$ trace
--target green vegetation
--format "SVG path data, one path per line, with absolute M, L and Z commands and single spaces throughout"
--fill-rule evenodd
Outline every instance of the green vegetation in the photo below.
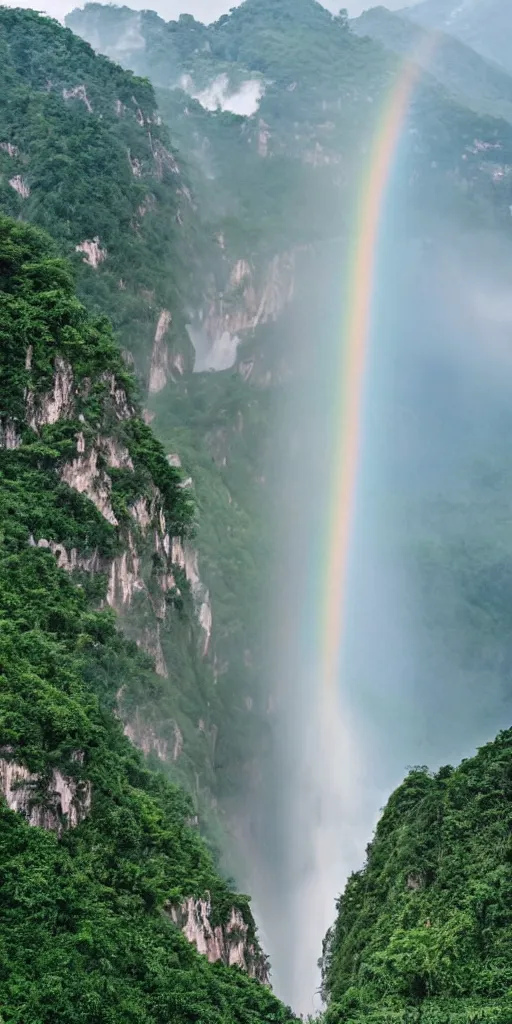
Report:
M 250 784 L 251 761 L 258 759 L 269 740 L 267 708 L 270 684 L 262 669 L 267 589 L 261 583 L 269 571 L 274 540 L 268 529 L 268 442 L 270 421 L 275 397 L 271 388 L 258 391 L 235 370 L 221 373 L 194 375 L 175 387 L 173 403 L 169 403 L 165 393 L 152 400 L 158 429 L 169 450 L 179 452 L 185 473 L 191 475 L 197 507 L 197 531 L 195 540 L 201 553 L 201 575 L 213 596 L 214 614 L 212 642 L 217 664 L 216 696 L 218 707 L 215 759 L 215 787 L 225 806 L 225 801 L 237 802 Z
M 247 0 L 208 27 L 186 17 L 166 23 L 153 12 L 137 12 L 95 3 L 71 14 L 66 21 L 74 30 L 142 75 L 150 75 L 157 88 L 160 107 L 192 171 L 208 229 L 219 231 L 219 214 L 227 220 L 224 230 L 233 258 L 281 250 L 288 246 L 344 234 L 349 227 L 348 216 L 374 134 L 384 114 L 397 78 L 403 70 L 404 43 L 386 49 L 375 39 L 353 33 L 344 17 L 335 17 L 314 0 Z M 439 49 L 436 64 L 422 75 L 411 99 L 410 132 L 403 134 L 410 206 L 428 214 L 441 207 L 466 220 L 508 224 L 508 176 L 493 175 L 498 165 L 505 169 L 512 161 L 512 131 L 509 124 L 479 116 L 466 108 L 469 94 L 484 98 L 476 108 L 483 113 L 511 113 L 502 105 L 511 94 L 508 77 L 461 47 L 464 57 L 460 71 Z M 187 91 L 198 91 L 211 84 L 226 73 L 231 93 L 244 81 L 265 81 L 265 91 L 255 115 L 243 117 L 202 109 L 179 89 L 188 75 Z M 211 177 L 216 181 L 215 197 L 216 209 L 212 209 Z M 438 78 L 447 88 L 440 87 L 434 77 L 440 66 L 445 70 Z M 208 177 L 202 188 L 198 168 Z M 465 89 L 452 88 L 463 77 Z M 475 138 L 484 144 L 474 151 Z
M 72 257 L 77 266 L 79 292 L 93 311 L 108 315 L 122 338 L 123 348 L 132 354 L 143 379 L 147 371 L 147 358 L 161 308 L 173 310 L 171 342 L 186 347 L 182 316 L 183 303 L 194 293 L 194 280 L 184 269 L 190 265 L 194 215 L 182 189 L 187 186 L 173 154 L 166 130 L 159 122 L 153 91 L 148 81 L 133 76 L 105 58 L 96 56 L 90 46 L 55 22 L 29 11 L 0 8 L 0 86 L 4 100 L 0 114 L 0 206 L 4 213 L 20 216 L 49 231 L 65 254 Z M 74 247 L 97 238 L 104 258 L 94 270 Z M 25 195 L 12 186 L 18 179 L 25 185 Z
M 106 318 L 91 320 L 74 293 L 74 282 L 69 266 L 55 255 L 55 250 L 45 235 L 23 225 L 15 227 L 9 219 L 1 217 L 0 224 L 1 263 L 0 348 L 1 415 L 19 430 L 23 445 L 7 454 L 8 460 L 18 460 L 20 469 L 37 471 L 42 465 L 60 467 L 75 454 L 77 433 L 83 434 L 84 450 L 93 441 L 101 419 L 101 427 L 126 448 L 134 467 L 130 480 L 130 496 L 133 500 L 158 486 L 170 530 L 180 536 L 187 531 L 192 513 L 190 500 L 180 486 L 181 474 L 167 463 L 162 447 L 139 417 L 130 413 L 128 402 L 133 398 L 136 382 L 125 366 Z M 57 358 L 73 384 L 72 406 L 65 420 L 45 424 L 38 434 L 30 425 L 32 409 L 37 420 L 37 408 L 52 388 Z M 115 390 L 120 391 L 127 414 L 116 410 Z M 52 539 L 62 542 L 67 538 L 52 535 Z
M 248 261 L 256 293 L 274 256 L 305 244 L 321 254 L 326 239 L 350 237 L 355 192 L 367 170 L 375 130 L 386 108 L 404 61 L 372 39 L 360 37 L 313 0 L 247 0 L 213 25 L 205 26 L 187 16 L 167 23 L 155 13 L 92 3 L 69 16 L 66 23 L 98 49 L 154 82 L 159 106 L 197 203 L 195 280 L 204 290 L 191 312 L 208 314 L 211 301 L 216 313 L 244 313 L 244 286 L 233 290 L 229 279 L 236 260 Z M 153 426 L 169 453 L 180 455 L 186 475 L 191 475 L 198 509 L 196 541 L 201 575 L 212 596 L 213 628 L 209 657 L 197 671 L 191 671 L 189 647 L 183 643 L 178 672 L 187 697 L 186 712 L 179 720 L 191 759 L 186 769 L 189 786 L 194 764 L 201 764 L 200 782 L 193 794 L 203 819 L 212 824 L 211 803 L 219 797 L 221 821 L 227 808 L 242 808 L 271 742 L 263 624 L 272 576 L 274 538 L 264 519 L 273 498 L 269 459 L 273 411 L 282 396 L 274 366 L 268 388 L 252 378 L 244 382 L 236 367 L 220 374 L 184 374 L 147 403 L 156 414 Z M 510 227 L 509 168 L 512 164 L 512 130 L 509 124 L 469 111 L 429 74 L 422 75 L 414 94 L 398 160 L 400 197 L 409 226 L 422 237 L 431 233 L 436 222 Z M 244 82 L 265 82 L 265 94 L 252 117 L 206 109 L 192 96 L 225 74 L 232 93 Z M 263 325 L 245 335 L 238 357 L 267 365 L 268 352 L 287 332 L 282 313 L 277 326 Z M 207 755 L 205 734 L 197 735 L 197 721 L 208 719 L 211 729 Z M 295 355 L 291 350 L 284 359 L 285 374 L 296 372 Z M 317 349 L 318 329 L 311 328 L 311 353 Z
M 351 27 L 358 35 L 371 37 L 381 43 L 389 50 L 416 60 L 448 90 L 458 101 L 479 113 L 512 120 L 512 78 L 499 67 L 483 58 L 469 46 L 450 35 L 441 33 L 432 38 L 422 28 L 407 17 L 393 13 L 384 7 L 374 7 L 365 12 L 358 18 L 351 21 Z
M 113 612 L 97 610 L 102 579 L 63 572 L 50 552 L 33 545 L 41 535 L 88 554 L 94 545 L 107 558 L 123 536 L 103 520 L 92 503 L 60 482 L 59 470 L 77 428 L 88 429 L 88 401 L 78 407 L 85 423 L 62 419 L 37 435 L 20 419 L 23 388 L 30 384 L 38 395 L 46 392 L 55 355 L 70 360 L 77 399 L 86 377 L 108 372 L 130 392 L 131 385 L 106 322 L 93 322 L 74 297 L 68 264 L 56 259 L 50 243 L 41 233 L 3 218 L 0 223 L 0 302 L 1 361 L 0 390 L 3 426 L 16 415 L 21 438 L 18 448 L 1 451 L 0 629 L 0 743 L 3 756 L 38 774 L 33 799 L 44 804 L 54 770 L 92 789 L 92 809 L 77 828 L 58 834 L 29 826 L 23 815 L 1 806 L 0 847 L 0 1003 L 3 1019 L 10 1024 L 141 1022 L 150 1024 L 207 1020 L 213 1024 L 251 1024 L 292 1020 L 268 990 L 236 969 L 212 964 L 198 954 L 171 920 L 170 908 L 189 896 L 211 896 L 213 921 L 226 922 L 233 906 L 238 907 L 255 938 L 247 897 L 237 897 L 217 875 L 211 857 L 192 822 L 193 809 L 189 797 L 146 767 L 123 733 L 115 712 L 119 687 L 149 695 L 161 685 L 148 658 L 117 631 Z M 164 492 L 167 511 L 181 531 L 189 517 L 188 505 L 150 432 L 133 416 L 122 424 L 131 436 L 130 450 L 136 467 Z M 96 428 L 111 427 L 107 394 L 99 407 L 95 399 Z M 28 341 L 33 345 L 32 378 L 24 369 Z
M 338 904 L 338 918 L 324 945 L 323 984 L 329 1002 L 325 1024 L 484 1024 L 507 1024 L 512 1015 L 512 921 L 511 917 L 512 865 L 510 837 L 512 824 L 512 733 L 509 729 L 458 768 L 442 767 L 434 776 L 425 768 L 415 768 L 390 798 L 368 850 L 365 868 L 351 877 Z
M 508 73 L 512 72 L 512 65 L 509 48 L 507 44 L 512 27 L 512 15 L 509 0 L 477 0 L 473 3 L 454 8 L 450 0 L 423 0 L 416 6 L 409 8 L 408 15 L 431 29 L 448 31 L 483 55 L 486 59 L 501 65 Z

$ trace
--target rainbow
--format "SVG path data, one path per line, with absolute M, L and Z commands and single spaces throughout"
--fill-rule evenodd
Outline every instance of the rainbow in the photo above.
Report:
M 352 527 L 360 458 L 362 422 L 367 356 L 372 323 L 372 307 L 375 288 L 376 262 L 383 214 L 397 151 L 415 85 L 433 50 L 442 37 L 435 32 L 424 36 L 416 53 L 406 58 L 385 101 L 369 157 L 369 172 L 363 182 L 356 210 L 353 257 L 344 297 L 346 305 L 338 374 L 340 393 L 335 405 L 342 411 L 337 449 L 332 464 L 332 476 L 329 500 L 329 518 L 325 535 L 327 575 L 320 614 L 322 625 L 321 677 L 329 693 L 336 692 L 341 670 L 343 630 L 345 620 Z

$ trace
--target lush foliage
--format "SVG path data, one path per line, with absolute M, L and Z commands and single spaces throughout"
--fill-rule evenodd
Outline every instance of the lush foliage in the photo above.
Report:
M 43 465 L 61 465 L 75 453 L 77 433 L 82 433 L 85 447 L 94 437 L 101 417 L 101 427 L 118 441 L 125 444 L 133 465 L 130 481 L 130 496 L 133 501 L 150 488 L 159 486 L 170 527 L 178 536 L 184 534 L 189 526 L 192 512 L 190 501 L 180 486 L 180 473 L 168 464 L 163 449 L 150 430 L 129 406 L 135 391 L 135 380 L 125 367 L 107 319 L 91 320 L 75 295 L 73 278 L 68 265 L 57 257 L 46 236 L 23 225 L 16 228 L 8 218 L 0 217 L 0 380 L 2 388 L 0 414 L 20 431 L 25 444 L 9 458 L 19 459 L 22 466 L 36 469 Z M 30 410 L 37 407 L 52 390 L 57 358 L 69 371 L 73 387 L 73 407 L 65 420 L 46 424 L 39 434 L 30 425 Z M 115 393 L 121 394 L 124 407 L 121 414 L 115 412 Z
M 0 452 L 2 474 L 0 556 L 0 744 L 4 755 L 38 774 L 40 801 L 54 769 L 92 786 L 92 810 L 80 826 L 61 835 L 30 827 L 21 814 L 0 808 L 1 915 L 0 936 L 0 1003 L 4 1021 L 31 1024 L 47 1022 L 193 1022 L 252 1024 L 291 1019 L 269 991 L 235 969 L 213 966 L 190 945 L 170 919 L 170 906 L 190 895 L 211 895 L 214 919 L 223 921 L 237 905 L 254 933 L 247 898 L 234 895 L 220 878 L 193 822 L 193 805 L 182 792 L 143 766 L 142 757 L 130 745 L 114 712 L 119 688 L 148 696 L 160 686 L 149 659 L 117 632 L 113 612 L 97 610 L 102 583 L 82 573 L 71 575 L 58 568 L 54 555 L 33 545 L 40 536 L 73 546 L 83 555 L 95 544 L 106 557 L 121 539 L 110 524 L 102 524 L 93 504 L 59 482 L 59 466 L 77 424 L 58 421 L 52 437 L 38 436 L 21 422 L 20 402 L 27 382 L 37 391 L 47 388 L 56 352 L 68 359 L 73 369 L 77 396 L 85 375 L 120 374 L 127 390 L 131 386 L 106 323 L 91 322 L 73 295 L 69 266 L 55 258 L 47 239 L 41 233 L 4 219 L 0 222 L 0 309 L 2 372 L 0 383 L 3 423 L 15 415 L 22 434 L 18 448 Z M 166 461 L 149 431 L 131 417 L 133 459 L 157 484 Z M 28 340 L 33 344 L 33 377 L 23 378 Z M 175 485 L 166 498 L 175 505 L 183 498 Z M 87 428 L 88 407 L 82 405 L 83 429 Z M 94 412 L 108 415 L 108 400 Z
M 274 255 L 304 245 L 317 248 L 314 275 L 324 273 L 325 240 L 336 236 L 348 240 L 349 259 L 355 192 L 367 171 L 374 133 L 388 106 L 404 61 L 372 39 L 360 37 L 313 0 L 248 0 L 208 27 L 187 16 L 167 23 L 155 13 L 91 3 L 68 17 L 67 23 L 99 50 L 153 80 L 160 108 L 193 188 L 201 233 L 198 276 L 206 287 L 200 311 L 244 312 L 245 295 L 231 288 L 230 277 L 236 259 L 248 260 L 256 291 Z M 201 685 L 213 727 L 209 771 L 204 776 L 204 805 L 209 803 L 208 790 L 241 806 L 254 778 L 262 790 L 260 771 L 253 766 L 266 760 L 272 716 L 267 714 L 269 688 L 261 633 L 273 575 L 275 534 L 262 514 L 273 498 L 269 461 L 272 415 L 285 390 L 274 386 L 280 372 L 272 365 L 266 387 L 255 386 L 255 376 L 243 381 L 238 371 L 199 375 L 189 373 L 151 400 L 155 428 L 169 452 L 178 454 L 192 479 L 199 509 L 197 537 L 201 574 L 212 596 L 213 622 L 211 653 L 217 679 L 213 687 L 202 673 Z M 510 225 L 512 133 L 508 123 L 479 116 L 458 102 L 427 73 L 414 91 L 398 161 L 400 200 L 412 229 L 429 236 L 436 221 Z M 266 84 L 257 112 L 241 117 L 226 109 L 208 110 L 195 98 L 223 75 L 227 77 L 228 93 L 235 96 L 243 82 Z M 277 328 L 259 326 L 239 350 L 239 359 L 268 367 L 267 355 L 289 331 L 281 315 Z M 286 353 L 284 375 L 296 373 L 296 351 Z M 309 327 L 313 360 L 321 327 Z M 488 73 L 496 95 L 504 76 Z M 185 656 L 179 665 L 182 679 L 191 672 Z M 298 318 L 291 329 L 303 336 L 304 326 Z M 466 76 L 477 82 L 470 61 Z
M 94 53 L 90 46 L 61 26 L 31 11 L 0 9 L 0 86 L 4 100 L 0 117 L 0 207 L 5 213 L 21 216 L 48 230 L 77 264 L 79 291 L 94 311 L 109 315 L 122 337 L 123 347 L 132 353 L 143 376 L 147 369 L 147 356 L 161 307 L 173 310 L 172 341 L 183 344 L 182 307 L 187 294 L 193 293 L 193 278 L 183 272 L 191 257 L 192 211 L 182 192 L 183 180 L 156 108 L 153 91 L 148 81 L 136 77 Z M 104 260 L 94 269 L 87 264 L 82 253 L 75 254 L 75 246 L 97 239 Z M 16 181 L 22 181 L 25 192 L 16 191 Z
M 281 0 L 247 0 L 208 28 L 187 17 L 166 23 L 154 13 L 90 4 L 68 16 L 69 26 L 140 73 L 150 75 L 158 89 L 161 108 L 189 162 L 217 179 L 216 199 L 227 219 L 226 235 L 237 255 L 258 252 L 264 245 L 278 249 L 293 241 L 310 241 L 346 232 L 348 215 L 372 138 L 389 104 L 397 78 L 403 70 L 403 61 L 373 39 L 350 32 L 345 18 L 334 17 L 315 0 Z M 460 71 L 440 52 L 436 60 L 445 68 L 439 79 L 448 89 L 437 86 L 434 78 L 424 73 L 411 97 L 408 134 L 404 133 L 405 181 L 412 205 L 428 209 L 457 207 L 462 218 L 496 220 L 496 209 L 502 223 L 509 216 L 510 182 L 508 176 L 492 176 L 497 164 L 508 167 L 512 150 L 512 132 L 509 125 L 481 117 L 466 108 L 469 96 L 484 95 L 478 111 L 501 114 L 510 89 L 506 76 L 477 60 L 477 72 L 465 50 L 465 63 Z M 175 89 L 178 85 L 195 95 L 223 76 L 229 81 L 228 93 L 235 95 L 242 82 L 264 82 L 265 89 L 256 114 L 243 118 L 216 111 L 202 111 Z M 465 91 L 452 89 L 457 73 L 466 83 Z M 474 151 L 475 138 L 486 144 Z M 211 207 L 211 198 L 203 206 L 206 215 Z M 394 47 L 403 55 L 403 44 Z
M 389 800 L 368 850 L 365 868 L 351 877 L 338 903 L 338 918 L 325 943 L 323 965 L 324 988 L 329 1000 L 326 1022 L 390 1024 L 476 1024 L 506 1024 L 512 1012 L 510 960 L 512 937 L 511 903 L 512 887 L 511 831 L 512 819 L 512 731 L 507 731 L 456 770 L 446 766 L 433 775 L 425 768 L 415 768 Z

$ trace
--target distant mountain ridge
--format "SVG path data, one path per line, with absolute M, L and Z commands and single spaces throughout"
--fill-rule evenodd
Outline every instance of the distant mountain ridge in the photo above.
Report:
M 500 64 L 508 71 L 512 71 L 512 48 L 510 44 L 512 37 L 512 6 L 508 0 L 440 0 L 424 0 L 416 6 L 406 8 L 400 12 L 429 28 L 437 29 L 448 32 L 475 49 L 481 55 Z
M 512 121 L 512 77 L 500 66 L 483 58 L 477 51 L 460 39 L 449 34 L 449 26 L 441 29 L 435 42 L 429 43 L 429 29 L 413 21 L 413 9 L 400 12 L 391 12 L 385 6 L 372 7 L 350 22 L 351 29 L 359 35 L 373 38 L 389 49 L 401 55 L 409 55 L 419 63 L 445 87 L 460 103 L 465 104 L 477 112 Z

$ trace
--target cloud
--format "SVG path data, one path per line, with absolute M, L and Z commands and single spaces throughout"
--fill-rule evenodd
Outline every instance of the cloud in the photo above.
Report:
M 194 86 L 193 81 L 189 75 L 184 75 L 180 82 L 181 87 L 207 110 L 221 110 L 244 116 L 250 116 L 256 112 L 265 89 L 263 83 L 257 79 L 245 80 L 237 90 L 231 89 L 227 74 L 222 74 L 215 78 L 205 89 L 197 90 Z

